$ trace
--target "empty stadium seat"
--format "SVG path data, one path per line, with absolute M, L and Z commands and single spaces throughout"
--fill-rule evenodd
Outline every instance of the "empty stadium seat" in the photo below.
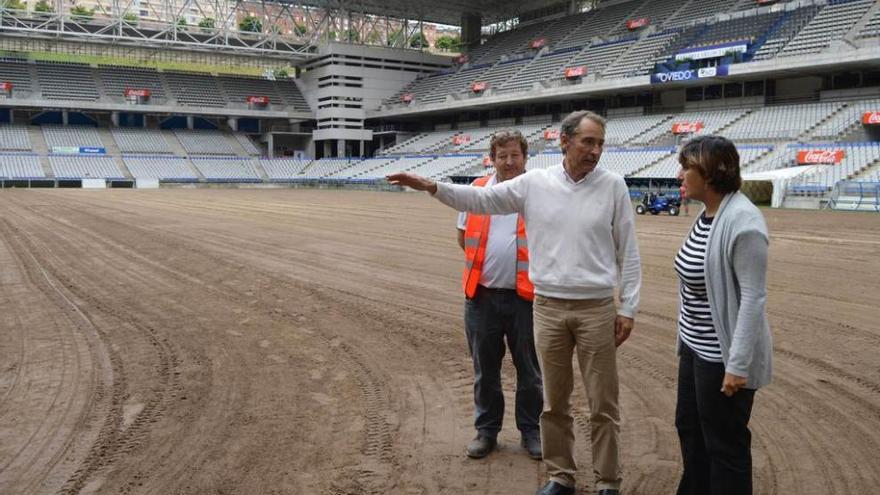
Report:
M 184 157 L 162 156 L 123 156 L 124 163 L 135 179 L 152 179 L 186 181 L 194 181 L 198 179 L 197 175 L 190 169 Z
M 47 146 L 51 152 L 53 148 L 60 147 L 70 148 L 89 147 L 105 147 L 95 127 L 74 126 L 42 126 L 43 133 Z
M 290 158 L 274 158 L 276 159 L 263 158 L 258 161 L 259 164 L 265 171 L 270 180 L 290 180 L 298 178 L 306 167 L 311 163 L 311 160 Z
M 126 153 L 172 153 L 172 150 L 162 131 L 150 129 L 124 128 L 112 128 L 111 131 L 113 138 L 121 152 Z
M 109 179 L 125 179 L 124 175 L 114 161 L 112 157 L 106 156 L 68 155 L 49 155 L 49 161 L 50 165 L 56 177 L 62 179 L 106 178 Z
M 0 124 L 0 150 L 31 150 L 32 147 L 26 126 L 16 125 Z
M 45 178 L 45 174 L 41 166 L 38 156 L 33 154 L 0 154 L 0 178 L 7 179 L 34 179 Z
M 190 159 L 207 181 L 224 182 L 255 182 L 260 180 L 250 160 L 241 158 L 217 158 L 195 157 Z
M 223 155 L 236 155 L 235 150 L 223 132 L 212 130 L 175 130 L 174 133 L 187 153 L 194 154 Z

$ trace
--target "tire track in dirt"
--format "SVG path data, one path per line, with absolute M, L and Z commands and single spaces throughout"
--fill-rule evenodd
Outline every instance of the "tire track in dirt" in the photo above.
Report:
M 76 344 L 61 346 L 63 375 L 62 380 L 68 387 L 59 387 L 49 411 L 55 410 L 55 403 L 63 392 L 69 398 L 63 406 L 63 412 L 59 417 L 76 417 L 73 427 L 58 446 L 52 446 L 55 452 L 47 452 L 51 446 L 46 442 L 32 456 L 40 459 L 38 472 L 25 482 L 22 492 L 27 493 L 34 492 L 51 476 L 72 447 L 80 432 L 90 430 L 87 424 L 92 413 L 100 414 L 101 408 L 109 411 L 102 426 L 97 434 L 98 438 L 106 436 L 115 413 L 120 383 L 124 378 L 121 373 L 121 364 L 110 349 L 100 344 L 97 329 L 91 319 L 74 303 L 58 281 L 52 277 L 51 272 L 40 258 L 29 234 L 12 224 L 6 219 L 0 219 L 0 232 L 32 284 L 37 288 L 62 311 L 75 313 L 67 322 L 57 324 L 55 328 L 64 327 L 69 328 L 73 339 L 76 339 L 74 327 L 90 342 L 89 347 L 95 358 L 89 363 L 84 363 Z M 44 436 L 50 439 L 61 435 L 62 429 L 68 426 L 62 421 L 57 421 Z M 98 365 L 98 371 L 93 368 L 89 369 L 88 385 L 84 390 L 81 382 L 75 378 L 89 364 Z M 78 396 L 84 400 L 80 411 L 75 411 Z M 11 464 L 27 447 L 27 443 L 6 465 Z M 12 480 L 11 486 L 17 486 L 20 482 Z M 73 347 L 73 352 L 68 352 L 67 347 Z M 73 365 L 66 364 L 73 358 Z M 36 440 L 32 435 L 30 442 Z
M 345 486 L 344 490 L 352 489 L 352 483 L 364 494 L 383 493 L 385 479 L 390 473 L 394 458 L 394 453 L 391 428 L 386 417 L 388 409 L 387 392 L 376 377 L 376 373 L 358 351 L 336 337 L 321 335 L 326 345 L 339 349 L 345 357 L 341 360 L 357 379 L 365 406 L 365 417 L 366 423 L 362 451 L 368 456 L 376 459 L 380 465 L 385 464 L 388 468 L 378 469 L 372 467 L 359 469 L 352 478 L 351 473 L 340 476 Z M 192 278 L 182 276 L 187 270 L 170 269 L 164 265 L 136 254 L 133 250 L 126 248 L 124 254 L 150 263 L 154 269 L 163 271 L 168 276 L 192 283 Z M 216 286 L 204 286 L 201 288 L 237 303 L 248 304 L 241 294 L 228 288 L 220 289 Z M 291 323 L 302 323 L 301 314 L 280 311 L 274 306 L 263 305 L 262 309 L 276 319 L 280 318 Z M 233 263 L 230 258 L 211 255 L 204 255 L 216 264 L 239 271 L 252 271 L 250 267 Z M 79 294 L 97 306 L 119 316 L 124 317 L 124 313 L 108 307 L 86 294 Z M 137 425 L 155 421 L 153 414 L 157 401 L 153 401 L 154 408 L 145 408 L 141 415 L 147 414 L 142 422 L 136 421 Z M 164 237 L 163 242 L 175 242 L 186 251 L 194 252 L 199 248 Z M 94 242 L 104 244 L 110 249 L 120 249 L 120 244 L 112 244 L 91 234 Z M 271 286 L 278 286 L 274 274 L 255 272 L 255 276 L 272 280 Z M 122 446 L 128 451 L 133 447 L 129 442 Z M 79 229 L 81 234 L 90 235 L 86 231 Z M 163 349 L 158 340 L 153 343 Z M 85 474 L 90 474 L 96 469 L 91 469 Z M 145 328 L 148 332 L 153 329 Z M 136 322 L 129 322 L 137 326 Z M 304 290 L 300 287 L 296 290 Z

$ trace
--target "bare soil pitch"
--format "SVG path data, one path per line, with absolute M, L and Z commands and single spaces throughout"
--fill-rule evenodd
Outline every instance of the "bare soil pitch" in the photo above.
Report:
M 479 461 L 466 459 L 463 448 L 472 435 L 472 373 L 462 329 L 461 254 L 455 242 L 454 212 L 419 194 L 296 190 L 4 191 L 0 200 L 0 493 L 266 494 L 532 494 L 544 478 L 542 464 L 529 460 L 519 446 L 510 406 L 498 453 Z M 776 343 L 775 383 L 757 395 L 753 421 L 756 494 L 874 494 L 880 484 L 880 310 L 877 297 L 880 268 L 880 215 L 767 210 L 771 241 L 769 313 Z M 620 350 L 626 494 L 672 494 L 681 468 L 673 419 L 676 367 L 674 348 L 677 295 L 672 260 L 692 219 L 663 216 L 638 218 L 638 228 L 644 267 L 642 307 L 633 336 Z M 574 396 L 582 490 L 592 490 L 585 404 L 579 381 Z M 512 405 L 512 368 L 508 365 L 505 388 Z

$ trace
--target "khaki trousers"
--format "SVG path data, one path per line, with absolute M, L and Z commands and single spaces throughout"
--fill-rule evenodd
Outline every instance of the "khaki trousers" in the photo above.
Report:
M 619 441 L 620 419 L 618 402 L 619 386 L 616 364 L 616 348 L 614 340 L 614 327 L 616 312 L 613 298 L 585 300 L 566 300 L 536 295 L 534 303 L 534 321 L 535 343 L 544 382 L 544 407 L 540 419 L 540 424 L 544 462 L 551 480 L 571 487 L 575 486 L 574 431 L 571 410 L 571 395 L 574 383 L 572 357 L 576 351 L 590 409 L 590 418 L 593 468 L 596 480 L 596 489 L 620 489 L 621 473 L 619 458 Z

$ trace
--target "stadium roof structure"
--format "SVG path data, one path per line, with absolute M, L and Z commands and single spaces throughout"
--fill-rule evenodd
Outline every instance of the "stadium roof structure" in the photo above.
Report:
M 446 0 L 439 2 L 435 0 L 266 0 L 277 3 L 364 13 L 370 15 L 377 15 L 451 25 L 460 25 L 462 14 L 480 14 L 484 25 L 511 19 L 521 13 L 561 4 L 560 0 Z

